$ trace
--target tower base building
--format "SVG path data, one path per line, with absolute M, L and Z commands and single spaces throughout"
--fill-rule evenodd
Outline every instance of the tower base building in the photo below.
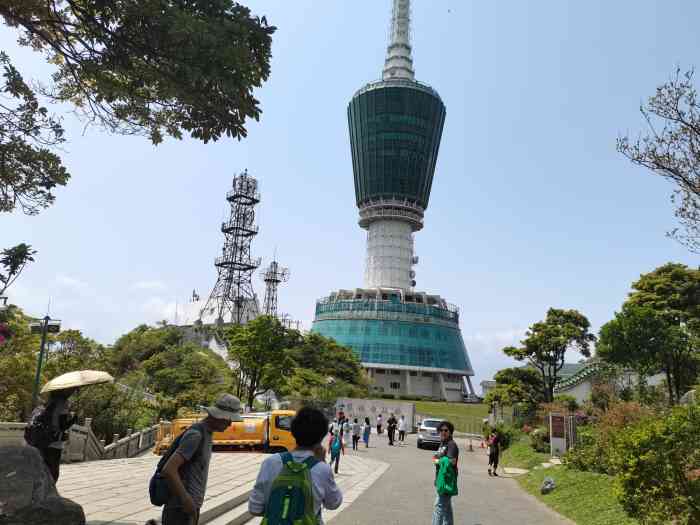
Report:
M 376 392 L 401 396 L 418 396 L 455 401 L 474 396 L 470 378 L 474 373 L 459 329 L 459 311 L 440 296 L 417 291 L 413 267 L 419 260 L 414 254 L 414 233 L 421 230 L 430 195 L 446 113 L 445 105 L 436 90 L 415 80 L 410 39 L 410 0 L 394 0 L 389 44 L 381 80 L 368 83 L 353 95 L 347 109 L 356 201 L 359 212 L 359 226 L 367 231 L 366 258 L 364 288 L 334 292 L 317 302 L 312 330 L 353 349 L 367 370 Z
M 448 304 L 440 296 L 391 288 L 341 290 L 317 301 L 314 321 L 312 330 L 353 349 L 367 371 L 375 392 L 405 396 L 428 397 L 450 401 L 462 401 L 465 395 L 473 394 L 470 378 L 473 372 L 459 328 L 459 313 L 457 308 Z

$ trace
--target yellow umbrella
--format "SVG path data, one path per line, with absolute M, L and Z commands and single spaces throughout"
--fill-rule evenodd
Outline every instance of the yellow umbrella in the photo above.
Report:
M 106 372 L 91 370 L 83 370 L 81 371 L 75 371 L 66 373 L 51 380 L 45 384 L 41 391 L 42 394 L 47 392 L 54 391 L 77 388 L 89 385 L 113 382 L 114 378 Z

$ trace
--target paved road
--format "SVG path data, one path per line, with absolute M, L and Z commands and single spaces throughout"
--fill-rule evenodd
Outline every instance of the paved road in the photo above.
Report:
M 395 525 L 430 525 L 434 500 L 432 451 L 416 449 L 415 436 L 408 436 L 406 445 L 402 447 L 389 447 L 385 435 L 379 437 L 372 435 L 371 448 L 349 453 L 378 459 L 390 463 L 389 469 L 350 505 L 344 511 L 333 517 L 331 525 Z M 459 440 L 460 448 L 460 494 L 453 499 L 456 525 L 572 525 L 571 521 L 563 518 L 520 489 L 516 481 L 505 477 L 492 478 L 487 475 L 487 458 L 484 449 L 477 449 L 471 454 L 466 449 L 467 442 Z

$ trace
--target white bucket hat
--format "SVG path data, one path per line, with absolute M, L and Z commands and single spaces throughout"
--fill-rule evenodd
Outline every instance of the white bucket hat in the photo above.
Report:
M 242 418 L 240 414 L 241 408 L 241 403 L 238 398 L 230 394 L 222 394 L 217 400 L 213 406 L 205 407 L 205 411 L 212 417 L 216 419 L 223 419 L 231 421 L 242 421 Z

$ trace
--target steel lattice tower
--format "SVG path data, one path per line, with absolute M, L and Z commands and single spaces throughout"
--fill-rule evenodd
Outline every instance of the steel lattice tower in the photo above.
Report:
M 222 256 L 216 258 L 215 263 L 218 273 L 217 281 L 205 305 L 200 312 L 200 320 L 204 311 L 213 307 L 217 311 L 216 324 L 227 323 L 242 324 L 255 317 L 259 312 L 257 298 L 252 285 L 252 275 L 261 264 L 261 258 L 251 258 L 251 243 L 258 231 L 255 221 L 255 207 L 260 201 L 257 180 L 249 175 L 246 170 L 233 179 L 233 186 L 226 196 L 231 208 L 229 221 L 222 223 L 221 230 L 225 237 Z
M 277 318 L 278 292 L 278 287 L 281 282 L 287 282 L 290 274 L 288 268 L 280 267 L 277 261 L 273 260 L 261 276 L 266 285 L 264 300 L 263 313 Z

